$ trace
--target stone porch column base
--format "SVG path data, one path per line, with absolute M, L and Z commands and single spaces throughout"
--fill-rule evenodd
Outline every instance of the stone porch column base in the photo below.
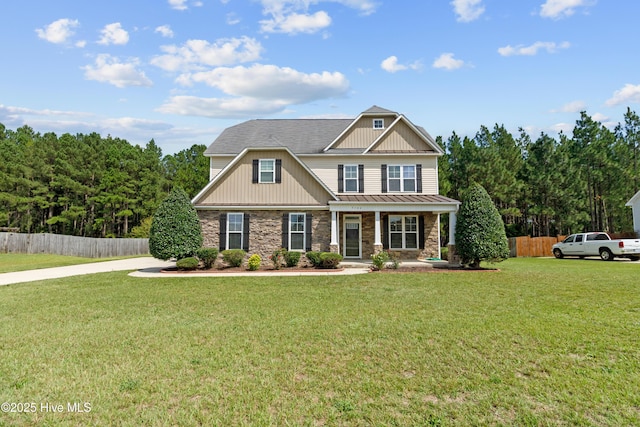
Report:
M 448 261 L 450 265 L 457 266 L 461 265 L 461 261 L 456 251 L 456 245 L 454 244 L 449 244 L 448 247 Z
M 338 253 L 339 251 L 339 245 L 335 244 L 330 244 L 330 252 L 334 253 Z
M 373 250 L 374 254 L 377 254 L 383 251 L 383 245 L 381 244 L 374 244 L 373 246 Z

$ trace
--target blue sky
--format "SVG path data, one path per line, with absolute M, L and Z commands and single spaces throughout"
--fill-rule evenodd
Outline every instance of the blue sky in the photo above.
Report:
M 0 123 L 13 130 L 27 123 L 38 132 L 73 133 L 99 132 L 143 145 L 153 138 L 167 155 L 199 143 L 208 144 L 226 127 L 252 118 L 352 118 L 373 105 L 400 112 L 435 136 L 474 135 L 482 125 L 504 124 L 514 135 L 521 126 L 535 138 L 543 131 L 554 135 L 561 130 L 570 133 L 581 109 L 611 128 L 622 121 L 627 107 L 640 111 L 640 52 L 637 25 L 640 2 L 616 0 L 223 0 L 20 0 L 3 5 L 1 35 L 3 65 L 0 69 Z

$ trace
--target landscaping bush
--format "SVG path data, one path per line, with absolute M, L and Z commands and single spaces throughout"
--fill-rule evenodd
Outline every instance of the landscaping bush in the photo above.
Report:
M 250 256 L 248 260 L 248 269 L 252 271 L 255 271 L 259 269 L 261 264 L 261 257 L 257 254 L 253 254 L 255 255 Z
M 279 270 L 282 266 L 284 263 L 284 254 L 286 253 L 286 249 L 282 248 L 279 249 L 274 251 L 270 257 L 270 259 L 274 265 L 274 269 Z
M 284 257 L 286 264 L 287 267 L 296 267 L 298 264 L 301 256 L 301 252 L 291 251 L 287 251 L 284 253 Z
M 379 271 L 383 269 L 385 267 L 386 263 L 389 259 L 389 254 L 385 251 L 381 251 L 376 254 L 371 255 L 372 260 L 372 264 L 373 264 L 371 269 L 374 271 Z
M 447 260 L 448 258 L 448 254 L 449 248 L 447 247 L 442 247 L 441 250 L 441 259 L 443 260 Z
M 196 253 L 197 258 L 202 262 L 205 269 L 211 269 L 215 263 L 218 256 L 219 252 L 217 248 L 200 248 Z
M 187 257 L 181 259 L 176 262 L 176 266 L 179 270 L 183 270 L 188 271 L 196 270 L 199 264 L 199 260 L 197 258 L 193 257 Z
M 317 251 L 307 251 L 305 255 L 310 262 L 314 268 L 316 268 L 320 267 L 321 260 L 320 259 L 321 252 Z
M 202 245 L 203 240 L 200 222 L 196 211 L 186 193 L 180 187 L 174 187 L 165 200 L 161 203 L 153 217 L 149 238 L 149 251 L 153 257 L 163 260 L 173 258 L 180 259 L 193 256 Z
M 230 249 L 222 251 L 222 255 L 224 262 L 228 264 L 232 267 L 240 267 L 243 261 L 246 254 L 245 250 L 239 249 Z
M 341 254 L 337 253 L 327 252 L 322 252 L 320 255 L 320 268 L 327 269 L 333 269 L 338 268 L 339 263 L 341 262 L 343 258 Z
M 461 259 L 462 264 L 469 265 L 473 268 L 480 268 L 480 261 L 500 262 L 508 258 L 510 254 L 504 224 L 500 214 L 485 189 L 480 184 L 475 184 L 463 194 L 462 201 L 458 216 L 455 232 L 456 250 Z
M 396 252 L 388 251 L 389 260 L 390 260 L 392 269 L 398 269 L 401 263 L 400 261 L 399 254 Z

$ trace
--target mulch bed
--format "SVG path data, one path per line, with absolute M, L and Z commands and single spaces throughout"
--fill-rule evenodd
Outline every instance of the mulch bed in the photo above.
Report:
M 200 269 L 188 271 L 176 269 L 178 267 L 171 267 L 161 270 L 161 273 L 178 274 L 188 274 L 211 273 L 219 273 L 223 274 L 230 273 L 260 273 L 269 272 L 273 273 L 292 272 L 339 272 L 344 270 L 344 268 L 332 269 L 299 268 L 301 267 L 293 268 L 288 267 L 277 270 L 271 267 L 262 267 L 257 270 L 252 271 L 244 267 L 229 267 L 206 269 Z

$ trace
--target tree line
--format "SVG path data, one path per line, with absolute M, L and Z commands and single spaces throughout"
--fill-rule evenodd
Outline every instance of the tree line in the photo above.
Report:
M 446 140 L 438 137 L 438 142 L 446 153 L 439 163 L 440 186 L 441 194 L 460 200 L 464 190 L 476 182 L 485 188 L 502 216 L 508 236 L 550 236 L 590 231 L 604 231 L 622 233 L 633 231 L 631 209 L 624 204 L 639 190 L 640 117 L 628 107 L 623 121 L 611 130 L 582 111 L 570 136 L 561 132 L 556 138 L 543 132 L 534 140 L 522 128 L 516 137 L 497 124 L 492 129 L 482 126 L 475 136 L 462 138 L 454 133 Z
M 151 140 L 143 147 L 135 146 L 120 138 L 103 137 L 96 133 L 58 136 L 54 133 L 39 134 L 27 125 L 13 131 L 0 124 L 0 227 L 17 228 L 22 232 L 35 233 L 46 232 L 91 237 L 118 237 L 146 235 L 154 212 L 173 186 L 180 186 L 192 197 L 208 182 L 209 160 L 202 155 L 206 147 L 202 145 L 195 145 L 174 155 L 163 156 L 160 148 Z
M 436 138 L 446 154 L 439 161 L 440 193 L 461 201 L 464 191 L 476 183 L 485 188 L 502 216 L 508 236 L 545 236 L 587 231 L 629 232 L 633 230 L 631 211 L 625 204 L 639 189 L 640 117 L 628 107 L 623 121 L 611 130 L 582 111 L 570 136 L 561 132 L 556 138 L 542 132 L 535 140 L 521 128 L 515 136 L 498 123 L 491 129 L 483 125 L 475 135 L 462 137 L 454 132 L 449 138 Z M 92 237 L 147 236 L 151 218 L 160 203 L 174 186 L 182 187 L 191 198 L 207 184 L 209 172 L 208 159 L 202 155 L 206 146 L 197 145 L 165 157 L 152 139 L 143 147 L 132 145 L 125 140 L 97 134 L 72 134 L 38 133 L 26 125 L 13 131 L 0 124 L 0 227 L 9 227 L 32 233 L 47 232 Z

